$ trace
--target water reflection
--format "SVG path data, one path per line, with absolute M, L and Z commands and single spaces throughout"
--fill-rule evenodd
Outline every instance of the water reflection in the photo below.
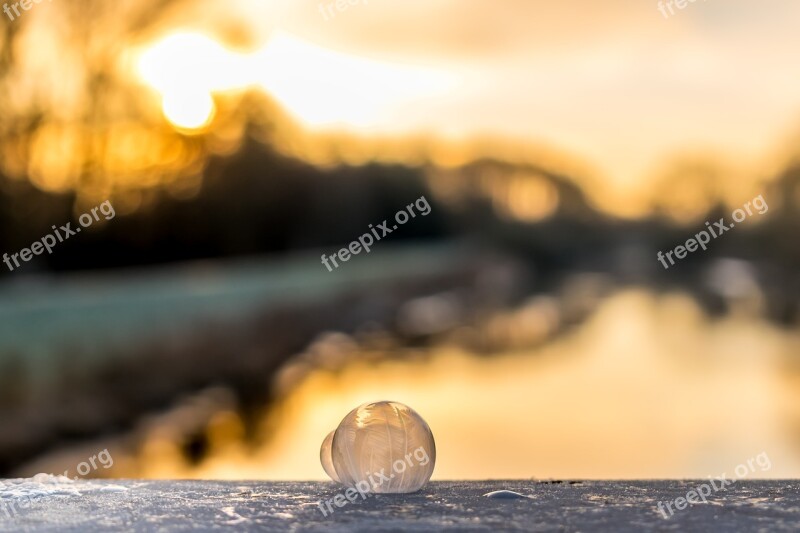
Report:
M 320 440 L 351 407 L 370 400 L 393 399 L 412 405 L 430 422 L 441 454 L 433 479 L 548 477 L 615 478 L 622 477 L 703 477 L 725 471 L 752 455 L 767 451 L 774 464 L 767 477 L 800 476 L 798 445 L 799 367 L 790 367 L 790 356 L 797 353 L 798 336 L 760 320 L 734 316 L 711 322 L 688 296 L 675 294 L 660 296 L 640 290 L 626 290 L 607 299 L 593 317 L 578 329 L 544 346 L 490 358 L 474 356 L 454 346 L 442 345 L 429 349 L 428 357 L 352 362 L 339 371 L 316 369 L 282 399 L 264 427 L 270 443 L 250 455 L 233 445 L 219 449 L 198 467 L 175 470 L 176 458 L 165 461 L 174 466 L 165 474 L 213 478 L 325 479 L 316 457 Z M 170 447 L 158 450 L 152 442 L 146 454 L 149 475 L 165 460 Z M 216 432 L 227 423 L 237 433 L 239 425 L 228 413 L 215 423 Z

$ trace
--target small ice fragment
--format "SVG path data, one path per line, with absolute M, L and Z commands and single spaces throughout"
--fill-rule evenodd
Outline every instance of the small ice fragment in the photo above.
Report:
M 508 499 L 529 498 L 529 497 L 513 491 L 507 490 L 500 490 L 496 491 L 493 491 L 485 494 L 482 496 L 494 499 Z
M 38 473 L 30 480 L 35 483 L 48 484 L 72 483 L 74 481 L 62 475 L 55 475 L 43 473 Z
M 109 484 L 100 486 L 98 490 L 101 492 L 124 492 L 128 490 L 128 488 L 120 485 Z
M 234 507 L 231 506 L 220 509 L 220 510 L 232 519 L 226 522 L 227 525 L 235 525 L 239 524 L 243 522 L 247 522 L 250 520 L 242 516 L 236 512 Z

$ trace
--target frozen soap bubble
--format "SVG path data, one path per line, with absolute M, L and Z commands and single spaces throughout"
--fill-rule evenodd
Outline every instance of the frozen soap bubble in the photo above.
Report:
M 333 438 L 335 431 L 331 431 L 323 441 L 320 452 L 320 458 L 323 468 L 328 475 L 332 479 L 337 482 L 340 482 L 333 465 L 331 455 L 331 449 Z
M 350 412 L 341 422 L 336 430 L 328 435 L 323 442 L 320 453 L 323 468 L 333 480 L 363 492 L 386 493 L 408 493 L 417 491 L 431 478 L 435 463 L 435 445 L 432 433 L 428 425 L 421 416 L 408 406 L 397 402 L 382 401 L 362 405 Z

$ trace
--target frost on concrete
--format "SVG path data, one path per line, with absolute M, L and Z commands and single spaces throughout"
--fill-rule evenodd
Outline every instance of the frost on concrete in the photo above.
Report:
M 30 478 L 0 480 L 0 527 L 14 529 L 10 526 L 23 524 L 26 517 L 47 516 L 47 510 L 58 502 L 71 500 L 78 501 L 83 497 L 95 493 L 119 492 L 128 490 L 127 488 L 117 484 L 76 480 L 72 480 L 66 477 L 42 473 Z
M 0 496 L 4 501 L 13 496 L 42 494 L 34 504 L 9 518 L 0 510 L 0 531 L 209 531 L 441 531 L 677 531 L 800 530 L 800 481 L 743 481 L 711 496 L 706 504 L 695 504 L 666 520 L 659 512 L 656 504 L 685 494 L 698 483 L 691 481 L 498 481 L 432 482 L 413 494 L 380 494 L 339 507 L 325 517 L 320 511 L 319 503 L 339 494 L 341 486 L 331 482 L 112 481 L 73 481 L 52 476 L 32 479 L 2 481 Z M 513 491 L 523 498 L 485 497 L 493 491 Z

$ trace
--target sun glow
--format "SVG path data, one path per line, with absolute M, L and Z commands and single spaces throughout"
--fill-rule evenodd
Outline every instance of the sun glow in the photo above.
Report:
M 161 40 L 142 53 L 138 66 L 140 78 L 162 95 L 164 116 L 176 127 L 186 130 L 202 130 L 212 122 L 215 110 L 213 93 L 259 88 L 272 96 L 291 114 L 308 127 L 348 126 L 355 127 L 375 127 L 407 109 L 417 100 L 445 94 L 453 85 L 452 76 L 431 69 L 386 64 L 332 51 L 303 41 L 286 33 L 277 32 L 263 48 L 247 54 L 227 49 L 209 37 L 195 33 L 176 33 Z
M 453 74 L 412 66 L 388 64 L 340 53 L 305 42 L 285 33 L 277 33 L 266 47 L 255 56 L 255 61 L 259 66 L 254 72 L 259 85 L 278 100 L 295 116 L 309 127 L 339 126 L 374 127 L 391 122 L 391 117 L 411 108 L 417 100 L 445 95 L 454 85 Z
M 212 93 L 247 85 L 248 81 L 245 58 L 227 50 L 209 37 L 194 33 L 177 33 L 163 39 L 145 51 L 140 57 L 138 66 L 141 78 L 162 95 L 162 111 L 171 124 L 182 130 L 201 130 L 208 126 L 214 118 L 215 108 Z
M 215 104 L 210 94 L 204 91 L 180 93 L 174 92 L 169 92 L 163 95 L 162 107 L 164 115 L 173 125 L 181 129 L 190 130 L 202 129 L 210 124 L 215 113 Z

